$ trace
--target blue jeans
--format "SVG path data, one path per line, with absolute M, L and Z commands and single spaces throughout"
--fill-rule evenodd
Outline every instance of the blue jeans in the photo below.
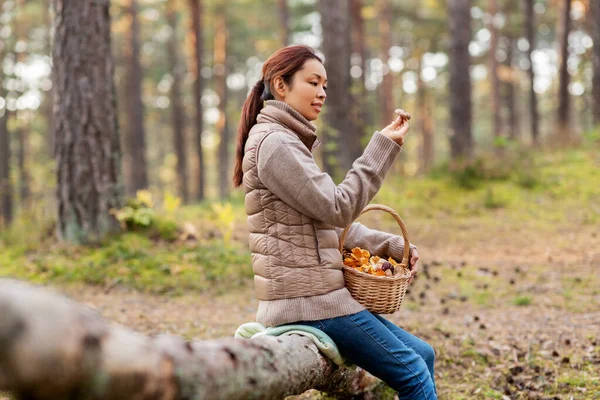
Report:
M 437 399 L 434 377 L 434 366 L 435 354 L 433 349 L 428 343 L 405 331 L 379 315 L 366 310 L 358 313 L 329 319 L 313 321 L 301 321 L 293 323 L 311 326 L 321 330 L 331 337 L 336 344 L 343 357 L 382 380 L 398 393 L 399 399 L 421 400 Z

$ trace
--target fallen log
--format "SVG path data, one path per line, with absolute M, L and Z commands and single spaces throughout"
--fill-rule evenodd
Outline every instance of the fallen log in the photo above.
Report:
M 194 342 L 189 342 L 177 337 L 164 335 L 147 337 L 106 321 L 95 312 L 47 289 L 8 279 L 0 279 L 0 391 L 7 390 L 21 398 L 45 400 L 61 398 L 161 400 L 184 399 L 281 399 L 288 395 L 300 394 L 312 388 L 327 392 L 334 397 L 346 398 L 368 392 L 382 383 L 361 369 L 353 370 L 338 367 L 320 354 L 313 342 L 305 337 L 294 335 L 247 340 L 234 338 Z

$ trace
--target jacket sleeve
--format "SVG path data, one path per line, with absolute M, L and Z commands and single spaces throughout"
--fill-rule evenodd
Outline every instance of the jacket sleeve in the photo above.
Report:
M 359 247 L 368 250 L 373 255 L 393 257 L 396 261 L 401 262 L 404 249 L 404 237 L 377 230 L 368 228 L 360 223 L 356 222 L 351 225 L 344 242 L 344 248 L 351 249 L 355 247 Z M 335 228 L 339 238 L 344 230 L 342 228 Z M 411 249 L 417 249 L 417 247 L 411 243 L 410 246 Z
M 258 175 L 262 182 L 274 195 L 300 212 L 314 219 L 338 227 L 345 227 L 354 221 L 363 209 L 373 198 L 379 190 L 385 177 L 401 150 L 400 146 L 390 139 L 376 131 L 362 154 L 353 164 L 351 169 L 340 184 L 336 185 L 329 175 L 321 171 L 307 147 L 294 135 L 281 131 L 269 133 L 258 150 Z

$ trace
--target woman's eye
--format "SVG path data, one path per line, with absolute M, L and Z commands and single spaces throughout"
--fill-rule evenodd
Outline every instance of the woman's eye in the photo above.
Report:
M 316 82 L 309 82 L 312 84 L 316 86 L 319 84 Z
M 324 91 L 327 91 L 327 87 L 325 86 L 323 87 Z

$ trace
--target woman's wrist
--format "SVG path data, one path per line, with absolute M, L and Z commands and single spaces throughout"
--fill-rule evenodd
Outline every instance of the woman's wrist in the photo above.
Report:
M 392 136 L 390 133 L 385 131 L 386 130 L 380 130 L 382 131 L 377 131 L 381 134 L 401 147 L 402 147 L 404 142 L 404 138 L 402 137 L 399 138 L 397 137 Z
M 398 145 L 402 147 L 404 143 L 404 138 L 403 136 L 399 137 L 396 135 L 391 134 L 385 130 L 380 131 L 380 133 L 386 137 L 391 140 Z

